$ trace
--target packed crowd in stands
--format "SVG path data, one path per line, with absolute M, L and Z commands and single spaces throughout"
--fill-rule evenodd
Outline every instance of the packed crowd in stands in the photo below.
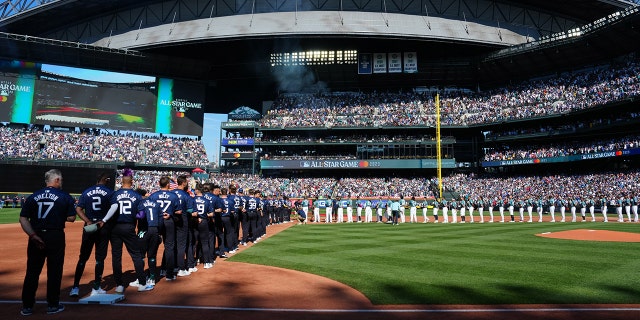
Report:
M 494 131 L 488 132 L 486 136 L 487 140 L 491 140 L 495 138 L 525 135 L 530 135 L 561 134 L 572 133 L 584 129 L 591 129 L 606 126 L 620 124 L 630 121 L 636 121 L 640 117 L 640 113 L 634 112 L 627 112 L 619 114 L 612 114 L 606 117 L 601 117 L 594 119 L 590 119 L 586 121 L 576 121 L 569 124 L 565 124 L 554 126 L 540 126 L 536 128 L 523 128 L 500 131 Z
M 505 177 L 501 176 L 478 176 L 471 174 L 456 174 L 443 178 L 443 183 L 448 189 L 472 199 L 504 199 L 508 198 L 524 200 L 531 199 L 586 199 L 599 200 L 603 198 L 610 200 L 633 197 L 637 197 L 640 193 L 640 186 L 638 182 L 640 178 L 640 171 L 636 170 L 621 172 L 609 172 L 589 174 Z
M 518 160 L 519 159 L 531 159 L 568 156 L 631 149 L 640 147 L 640 136 L 636 135 L 632 135 L 623 137 L 608 139 L 602 139 L 594 141 L 585 142 L 567 141 L 559 143 L 554 143 L 542 145 L 528 145 L 525 147 L 512 147 L 504 146 L 495 149 L 485 154 L 484 161 Z
M 269 160 L 337 160 L 335 159 L 342 160 L 355 160 L 358 158 L 354 155 L 350 154 L 333 154 L 313 155 L 301 154 L 293 153 L 295 154 L 277 155 L 268 155 L 270 154 L 265 155 L 264 159 Z
M 560 76 L 541 80 L 529 81 L 515 86 L 472 94 L 460 94 L 441 97 L 441 125 L 464 125 L 481 124 L 554 115 L 590 108 L 633 97 L 640 95 L 640 63 L 632 57 L 620 66 L 603 66 L 586 71 L 564 74 Z M 412 92 L 391 93 L 387 92 L 374 92 L 370 93 L 352 93 L 305 95 L 282 95 L 260 122 L 261 127 L 341 127 L 347 126 L 366 127 L 391 126 L 435 126 L 435 102 L 431 95 Z
M 350 142 L 388 142 L 411 141 L 435 141 L 435 137 L 428 135 L 421 136 L 403 135 L 396 135 L 392 136 L 388 135 L 357 135 L 339 136 L 317 137 L 284 136 L 272 137 L 265 136 L 258 140 L 262 142 L 271 142 L 278 143 L 285 142 L 289 143 L 294 142 L 333 143 Z M 444 137 L 441 139 L 454 139 L 454 137 Z
M 208 164 L 204 145 L 200 140 L 188 138 L 146 136 L 141 134 L 119 134 L 103 131 L 96 133 L 55 131 L 41 130 L 34 126 L 30 129 L 24 128 L 15 128 L 8 126 L 0 126 L 0 159 L 11 158 L 45 160 L 66 160 L 116 162 L 130 161 L 145 164 L 173 165 L 203 166 Z
M 346 197 L 387 197 L 412 196 L 426 198 L 434 196 L 430 186 L 430 180 L 425 178 L 408 179 L 404 178 L 343 178 L 338 180 L 326 177 L 320 178 L 306 178 L 302 177 L 290 178 L 274 178 L 251 174 L 216 173 L 212 179 L 192 179 L 190 184 L 194 186 L 196 182 L 211 182 L 224 187 L 235 184 L 247 189 L 261 190 L 266 195 L 285 196 L 289 198 Z M 157 182 L 161 176 L 166 175 L 175 178 L 180 175 L 189 175 L 188 172 L 154 171 L 139 170 L 134 172 L 134 182 L 136 187 L 151 192 L 159 189 Z M 120 185 L 120 176 L 116 180 L 116 190 Z
M 135 189 L 142 189 L 150 193 L 151 193 L 160 189 L 158 182 L 162 176 L 169 176 L 174 178 L 174 179 L 181 175 L 190 175 L 190 172 L 182 171 L 165 171 L 143 170 L 134 171 L 133 181 Z M 116 190 L 121 188 L 122 182 L 122 176 L 120 175 L 116 177 L 115 186 Z M 194 190 L 195 184 L 197 181 L 192 179 L 189 187 Z M 121 174 L 121 171 L 118 173 Z
M 444 190 L 469 199 L 483 199 L 487 201 L 494 199 L 517 199 L 521 200 L 536 199 L 589 199 L 597 201 L 603 199 L 615 200 L 621 197 L 627 198 L 640 196 L 640 170 L 630 170 L 622 172 L 604 172 L 588 174 L 567 174 L 519 176 L 460 174 L 453 174 L 443 178 Z M 318 178 L 272 178 L 249 174 L 214 174 L 209 181 L 224 187 L 234 184 L 247 189 L 261 190 L 267 196 L 285 197 L 293 199 L 304 198 L 385 198 L 414 197 L 422 199 L 435 199 L 434 189 L 437 182 L 436 178 L 343 178 L 339 179 L 326 177 Z M 174 178 L 183 172 L 137 171 L 135 176 L 136 186 L 149 191 L 157 190 L 158 186 L 151 186 L 163 174 Z M 145 185 L 141 185 L 144 180 Z
M 380 178 L 343 178 L 338 181 L 335 190 L 334 195 L 342 198 L 359 197 L 392 197 L 397 198 L 401 196 L 410 197 L 414 196 L 420 198 L 432 198 L 434 196 L 429 179 L 423 178 L 416 178 L 412 179 L 402 178 L 392 178 L 388 179 Z

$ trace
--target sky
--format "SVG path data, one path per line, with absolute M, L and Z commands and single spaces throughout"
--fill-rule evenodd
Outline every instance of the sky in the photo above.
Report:
M 227 120 L 228 116 L 227 114 L 223 114 L 205 113 L 204 116 L 202 141 L 205 147 L 207 154 L 209 160 L 217 163 L 218 161 L 220 146 L 221 139 L 220 134 L 221 123 Z

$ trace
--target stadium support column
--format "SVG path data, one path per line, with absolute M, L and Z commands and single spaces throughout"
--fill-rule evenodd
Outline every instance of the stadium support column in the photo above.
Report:
M 441 126 L 440 117 L 440 107 L 439 94 L 436 94 L 435 100 L 436 116 L 436 138 L 437 160 L 437 168 L 438 190 L 438 200 L 442 199 L 443 194 L 442 173 L 442 164 L 441 143 L 441 139 L 440 124 Z
M 256 162 L 256 147 L 255 143 L 253 143 L 252 150 L 252 174 L 255 174 L 255 172 L 256 166 L 255 168 Z M 253 132 L 252 137 L 254 140 L 255 142 L 256 134 L 256 127 L 257 126 L 253 125 Z
M 222 153 L 222 140 L 225 136 L 223 134 L 223 127 L 221 124 L 220 129 L 220 136 L 219 134 L 220 140 L 220 146 L 218 146 L 217 151 L 218 155 L 217 153 L 218 159 L 217 157 L 218 163 L 218 169 L 221 170 L 222 170 L 222 157 L 221 159 Z M 225 149 L 226 151 L 226 148 Z

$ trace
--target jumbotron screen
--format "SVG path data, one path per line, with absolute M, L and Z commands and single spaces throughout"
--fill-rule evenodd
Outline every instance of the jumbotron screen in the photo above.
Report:
M 62 126 L 100 128 L 133 131 L 202 136 L 202 129 L 205 85 L 170 79 L 148 76 L 60 66 L 19 61 L 0 61 L 0 121 L 6 122 L 44 124 Z

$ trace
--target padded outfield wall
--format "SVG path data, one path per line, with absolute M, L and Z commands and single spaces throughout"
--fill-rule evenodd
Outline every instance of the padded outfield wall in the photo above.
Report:
M 0 177 L 3 177 L 3 181 L 0 185 L 0 193 L 9 193 L 30 194 L 34 191 L 45 186 L 44 179 L 45 172 L 51 169 L 59 169 L 63 176 L 63 190 L 73 194 L 78 194 L 88 187 L 95 184 L 99 175 L 105 172 L 109 172 L 113 176 L 108 186 L 113 188 L 115 184 L 115 168 L 75 167 L 63 166 L 59 165 L 37 164 L 30 165 L 1 163 L 0 166 Z

